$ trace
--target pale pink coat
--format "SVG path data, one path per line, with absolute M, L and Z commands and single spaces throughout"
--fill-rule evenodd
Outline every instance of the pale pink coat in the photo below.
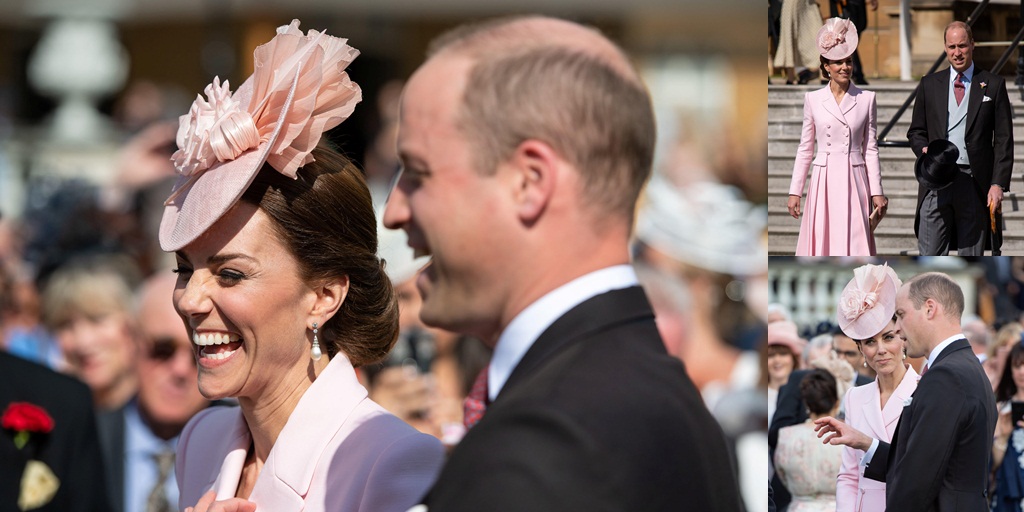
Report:
M 876 137 L 876 102 L 874 93 L 862 90 L 851 84 L 841 103 L 837 104 L 829 86 L 805 94 L 802 134 L 795 161 L 789 194 L 802 196 L 808 169 L 812 171 L 806 199 L 803 203 L 800 229 L 796 251 L 797 256 L 862 256 L 875 254 L 875 244 L 868 220 L 872 207 L 870 196 L 883 195 Z
M 916 389 L 919 376 L 910 365 L 902 380 L 886 403 L 884 409 L 880 406 L 880 392 L 877 382 L 849 388 L 844 399 L 847 424 L 873 438 L 890 443 L 905 403 L 909 400 Z M 837 505 L 836 512 L 883 512 L 886 506 L 885 483 L 869 479 L 863 477 L 863 469 L 859 464 L 865 452 L 844 446 L 842 452 L 842 464 L 837 479 L 836 501 Z
M 339 355 L 333 359 L 302 397 L 279 436 L 262 468 L 249 499 L 257 504 L 259 511 L 287 512 L 351 511 L 373 512 L 404 511 L 418 503 L 433 483 L 443 462 L 443 449 L 436 438 L 419 432 L 370 400 L 347 359 Z M 185 427 L 177 446 L 176 474 L 180 489 L 179 509 L 194 505 L 205 492 L 214 488 L 219 500 L 234 497 L 251 440 L 251 435 L 239 407 L 214 407 L 197 414 Z

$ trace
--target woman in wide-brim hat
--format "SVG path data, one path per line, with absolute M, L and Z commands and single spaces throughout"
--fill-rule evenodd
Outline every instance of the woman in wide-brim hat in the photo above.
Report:
M 788 203 L 789 215 L 801 220 L 796 256 L 859 256 L 874 255 L 876 251 L 873 231 L 886 212 L 887 200 L 883 193 L 876 139 L 876 101 L 874 93 L 863 90 L 852 84 L 852 54 L 857 49 L 858 38 L 856 28 L 849 20 L 830 18 L 820 29 L 817 37 L 822 72 L 829 80 L 827 87 L 805 94 L 802 134 L 794 165 Z M 805 204 L 800 208 L 809 170 L 811 172 Z
M 869 265 L 854 269 L 854 277 L 843 290 L 837 308 L 837 321 L 844 334 L 853 339 L 864 356 L 864 365 L 875 371 L 877 379 L 873 383 L 851 388 L 844 394 L 845 421 L 852 427 L 884 442 L 891 442 L 905 400 L 910 398 L 917 386 L 918 374 L 906 361 L 905 340 L 897 329 L 895 321 L 896 296 L 901 284 L 894 271 L 886 265 Z M 836 512 L 880 512 L 885 510 L 885 483 L 863 478 L 859 462 L 864 455 L 863 451 L 843 446 L 842 463 L 837 479 L 836 498 Z

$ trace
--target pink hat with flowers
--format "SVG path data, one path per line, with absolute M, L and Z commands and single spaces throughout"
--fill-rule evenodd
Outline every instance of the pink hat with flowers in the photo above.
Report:
M 868 339 L 880 333 L 892 318 L 896 308 L 896 295 L 902 284 L 894 271 L 886 265 L 874 265 L 868 264 L 855 269 L 853 278 L 842 291 L 836 313 L 839 326 L 846 335 L 855 340 Z
M 255 72 L 232 95 L 227 81 L 221 82 L 218 77 L 205 89 L 206 99 L 199 95 L 187 114 L 180 117 L 177 138 L 178 151 L 171 157 L 179 176 L 165 205 L 159 233 L 160 246 L 165 251 L 176 251 L 195 240 L 229 210 L 239 199 L 266 162 L 283 175 L 295 178 L 300 167 L 313 161 L 312 152 L 324 132 L 338 125 L 350 115 L 361 98 L 360 88 L 349 79 L 345 70 L 360 52 L 346 44 L 348 40 L 332 37 L 312 29 L 305 34 L 299 30 L 299 20 L 293 20 L 290 25 L 279 27 L 274 38 L 254 50 Z
M 782 345 L 791 349 L 794 354 L 801 355 L 807 341 L 799 336 L 797 326 L 794 322 L 783 320 L 768 323 L 767 345 Z
M 828 60 L 840 60 L 850 56 L 856 51 L 858 44 L 858 33 L 856 28 L 850 20 L 839 18 L 829 18 L 818 31 L 817 42 L 820 54 Z

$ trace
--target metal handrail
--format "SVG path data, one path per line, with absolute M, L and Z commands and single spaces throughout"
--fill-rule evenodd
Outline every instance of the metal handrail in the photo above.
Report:
M 920 80 L 917 85 L 905 101 L 897 111 L 893 118 L 889 121 L 877 137 L 877 142 L 878 146 L 891 147 L 910 147 L 910 143 L 906 140 L 898 141 L 887 141 L 886 137 L 909 106 L 914 100 L 920 87 Z M 971 26 L 989 4 L 990 0 L 982 0 L 979 4 L 968 17 L 966 23 Z M 924 76 L 934 73 L 945 59 L 945 53 L 943 53 L 925 74 Z M 1014 49 L 1017 45 L 1011 45 L 1004 54 L 1004 56 Z

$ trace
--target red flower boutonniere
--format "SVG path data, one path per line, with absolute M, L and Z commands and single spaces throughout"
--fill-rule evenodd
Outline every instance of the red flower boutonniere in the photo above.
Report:
M 26 445 L 32 433 L 46 434 L 52 431 L 54 424 L 53 420 L 43 408 L 26 402 L 14 402 L 9 405 L 0 419 L 0 426 L 16 432 L 14 439 L 15 445 L 20 449 Z
M 0 420 L 0 427 L 14 431 L 14 444 L 20 450 L 26 446 L 32 434 L 42 435 L 50 433 L 54 427 L 54 420 L 43 408 L 26 402 L 15 402 L 8 405 Z M 21 479 L 18 503 L 20 510 L 25 511 L 36 509 L 50 502 L 59 488 L 60 480 L 45 463 L 30 458 L 27 462 Z

